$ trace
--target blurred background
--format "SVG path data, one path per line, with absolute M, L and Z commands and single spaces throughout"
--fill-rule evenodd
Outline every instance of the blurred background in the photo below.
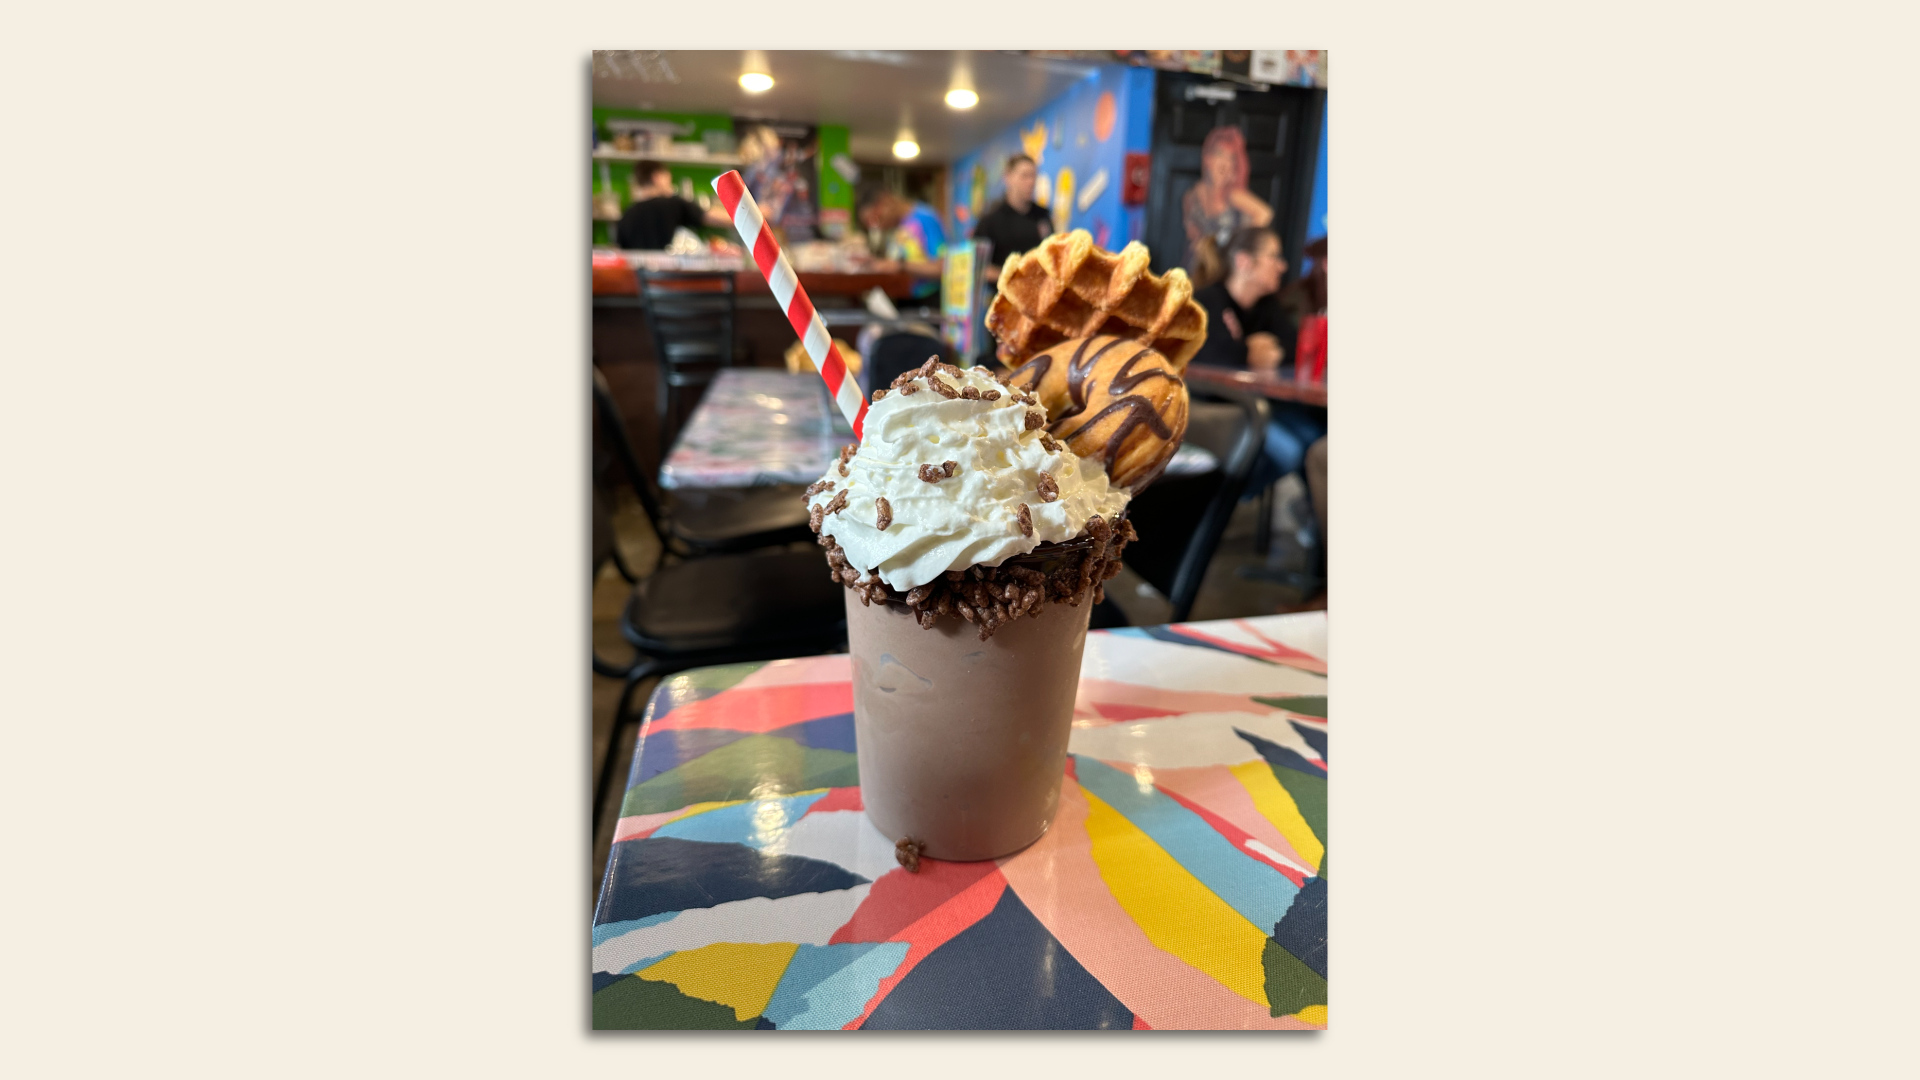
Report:
M 737 168 L 865 394 L 932 355 L 962 366 L 997 362 L 983 321 L 1000 265 L 1052 235 L 1080 229 L 1107 250 L 1145 243 L 1154 273 L 1185 272 L 1209 318 L 1209 338 L 1186 372 L 1194 409 L 1185 450 L 1131 511 L 1142 535 L 1094 616 L 1096 628 L 1307 611 L 1326 606 L 1327 55 L 1323 50 L 967 52 L 961 51 L 608 51 L 592 53 L 589 220 L 592 257 L 595 748 L 597 843 L 604 856 L 617 807 L 606 778 L 625 774 L 637 726 L 632 715 L 664 674 L 703 664 L 843 650 L 839 595 L 806 526 L 800 491 L 852 436 L 711 189 L 715 177 Z

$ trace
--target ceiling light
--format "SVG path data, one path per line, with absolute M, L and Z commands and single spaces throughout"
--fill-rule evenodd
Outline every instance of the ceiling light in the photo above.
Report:
M 973 90 L 962 88 L 956 88 L 947 93 L 945 99 L 947 105 L 952 108 L 960 110 L 972 108 L 979 101 L 978 96 Z
M 911 159 L 917 157 L 920 151 L 919 145 L 910 139 L 903 138 L 893 144 L 892 151 L 896 158 L 905 159 Z
M 770 75 L 759 72 L 749 72 L 740 75 L 738 81 L 740 86 L 749 93 L 762 93 L 774 86 L 774 81 Z

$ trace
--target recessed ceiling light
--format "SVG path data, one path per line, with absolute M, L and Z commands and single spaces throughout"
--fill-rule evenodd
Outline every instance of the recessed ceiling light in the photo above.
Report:
M 978 95 L 970 89 L 956 88 L 947 93 L 945 99 L 947 105 L 952 108 L 962 110 L 971 108 L 978 103 Z
M 921 149 L 916 142 L 908 139 L 902 139 L 893 144 L 892 151 L 896 158 L 905 159 L 916 158 Z
M 775 84 L 771 76 L 764 73 L 754 72 L 740 74 L 738 81 L 740 86 L 749 93 L 760 93 L 769 89 Z

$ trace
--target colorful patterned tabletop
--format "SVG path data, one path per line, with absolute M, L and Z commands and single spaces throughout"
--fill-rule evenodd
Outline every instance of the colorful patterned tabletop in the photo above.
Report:
M 852 441 L 851 428 L 825 397 L 824 383 L 816 373 L 795 374 L 773 369 L 729 368 L 718 373 L 659 471 L 662 488 L 731 488 L 781 484 L 806 485 L 819 479 L 845 443 Z M 1167 476 L 1204 474 L 1217 467 L 1216 457 L 1198 446 L 1182 446 L 1167 466 Z
M 910 874 L 861 810 L 848 657 L 841 655 L 698 669 L 664 680 L 648 704 L 592 929 L 593 1026 L 597 1029 L 1321 1029 L 1327 1025 L 1327 815 L 1326 615 L 1319 613 L 1093 632 L 1088 636 L 1058 817 L 1035 845 L 995 862 L 924 861 Z

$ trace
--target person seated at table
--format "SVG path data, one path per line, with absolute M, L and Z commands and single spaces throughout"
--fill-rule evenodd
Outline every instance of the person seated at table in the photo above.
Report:
M 671 242 L 678 227 L 696 230 L 703 225 L 718 228 L 731 227 L 731 221 L 717 202 L 710 210 L 702 211 L 698 205 L 674 193 L 671 175 L 666 166 L 656 162 L 642 162 L 635 165 L 636 201 L 627 208 L 615 226 L 615 241 L 620 248 L 639 250 L 665 250 Z
M 1323 236 L 1306 244 L 1304 255 L 1307 261 L 1305 273 L 1281 293 L 1281 306 L 1299 327 L 1295 351 L 1290 359 L 1298 380 L 1320 383 L 1326 380 L 1327 310 L 1327 237 Z
M 1226 248 L 1227 277 L 1193 294 L 1208 314 L 1207 339 L 1191 362 L 1282 375 L 1287 349 L 1296 338 L 1277 295 L 1281 276 L 1287 268 L 1277 235 L 1270 228 L 1254 227 L 1237 231 Z M 1290 402 L 1274 401 L 1265 441 L 1265 453 L 1246 489 L 1250 498 L 1275 481 L 1301 467 L 1307 445 L 1326 434 L 1325 410 Z
M 1207 311 L 1208 337 L 1191 362 L 1275 373 L 1286 359 L 1286 344 L 1294 338 L 1279 296 L 1280 281 L 1288 265 L 1282 256 L 1278 235 L 1266 227 L 1250 227 L 1236 231 L 1223 254 L 1228 268 L 1224 278 L 1194 293 L 1194 299 Z
M 931 297 L 939 291 L 947 239 L 939 215 L 924 203 L 907 199 L 885 188 L 875 187 L 865 192 L 859 201 L 858 218 L 864 227 L 885 234 L 884 258 L 873 267 L 879 273 L 896 273 L 902 270 L 917 279 L 910 294 L 916 298 Z

